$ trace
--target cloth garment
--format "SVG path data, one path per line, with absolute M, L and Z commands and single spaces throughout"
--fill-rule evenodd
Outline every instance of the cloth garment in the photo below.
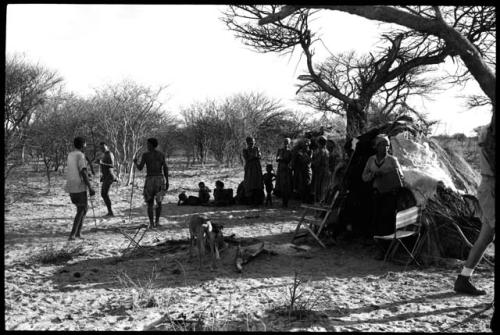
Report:
M 157 176 L 146 176 L 144 187 L 143 195 L 144 195 L 145 202 L 149 202 L 155 199 L 157 202 L 161 202 L 163 198 L 164 194 L 165 186 L 165 180 L 163 175 L 159 175 Z
M 377 190 L 381 191 L 390 188 L 383 183 L 388 181 L 387 176 L 392 173 L 398 175 L 399 181 L 403 181 L 403 174 L 397 158 L 391 155 L 387 154 L 385 158 L 381 162 L 377 162 L 376 155 L 370 156 L 368 160 L 363 171 L 362 176 L 363 181 L 367 182 L 372 181 L 372 187 Z M 375 172 L 381 172 L 383 175 L 375 177 Z M 393 188 L 401 188 L 401 182 L 398 186 Z
M 277 155 L 278 166 L 277 171 L 276 180 L 275 184 L 276 194 L 280 196 L 284 199 L 288 199 L 291 195 L 293 190 L 292 187 L 292 171 L 290 165 L 292 158 L 292 154 L 291 150 L 282 148 L 278 150 Z
M 75 205 L 79 207 L 86 207 L 88 206 L 88 202 L 87 193 L 85 190 L 84 192 L 72 193 L 68 194 L 70 195 L 71 202 Z
M 85 192 L 87 188 L 80 174 L 83 168 L 87 168 L 87 162 L 85 156 L 83 152 L 78 150 L 74 150 L 68 154 L 67 163 L 66 186 L 65 187 L 66 192 L 71 193 L 78 193 Z
M 312 184 L 314 196 L 314 201 L 319 202 L 323 200 L 326 194 L 329 184 L 330 180 L 329 163 L 329 154 L 327 148 L 318 148 L 314 153 L 312 160 Z
M 255 190 L 263 190 L 262 170 L 260 161 L 261 155 L 260 151 L 258 147 L 255 146 L 251 148 L 247 148 L 243 149 L 243 155 L 245 163 L 244 170 L 244 188 L 246 196 L 249 197 L 253 194 Z
M 114 168 L 103 164 L 101 164 L 101 170 L 102 174 L 101 178 L 101 182 L 109 181 L 109 180 L 113 181 L 117 179 L 115 175 Z M 112 152 L 108 150 L 108 151 L 104 152 L 103 156 L 101 160 L 103 163 L 113 165 L 114 167 L 115 161 L 114 156 Z

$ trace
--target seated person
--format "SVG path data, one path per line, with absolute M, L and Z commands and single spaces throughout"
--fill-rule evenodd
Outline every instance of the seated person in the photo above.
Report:
M 185 206 L 187 205 L 192 206 L 196 206 L 200 204 L 198 197 L 192 196 L 190 196 L 188 197 L 185 192 L 181 192 L 183 193 L 179 194 L 178 206 Z
M 233 189 L 225 189 L 224 187 L 224 183 L 219 180 L 215 182 L 214 197 L 214 205 L 217 206 L 225 206 L 234 204 L 233 191 Z
M 210 195 L 211 190 L 206 186 L 205 186 L 204 182 L 201 182 L 197 185 L 199 185 L 199 189 L 198 196 L 200 204 L 201 205 L 206 205 L 209 203 Z

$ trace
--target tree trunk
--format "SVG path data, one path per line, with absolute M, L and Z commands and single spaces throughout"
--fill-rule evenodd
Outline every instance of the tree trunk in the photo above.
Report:
M 346 129 L 346 134 L 347 138 L 353 138 L 358 136 L 362 134 L 366 130 L 367 124 L 367 114 L 365 110 L 359 105 L 361 104 L 355 105 L 349 104 L 347 105 L 346 116 L 347 120 Z

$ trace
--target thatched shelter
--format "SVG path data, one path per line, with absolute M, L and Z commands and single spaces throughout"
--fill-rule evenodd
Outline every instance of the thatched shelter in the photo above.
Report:
M 461 157 L 445 152 L 436 141 L 427 138 L 414 126 L 411 118 L 405 117 L 372 129 L 356 138 L 350 143 L 346 143 L 346 149 L 355 148 L 350 160 L 346 165 L 342 186 L 342 200 L 336 204 L 340 207 L 338 219 L 328 228 L 335 235 L 347 229 L 360 236 L 369 236 L 372 211 L 371 184 L 362 181 L 361 175 L 368 158 L 375 153 L 372 140 L 379 134 L 383 133 L 389 136 L 391 143 L 390 152 L 399 159 L 408 188 L 402 189 L 398 198 L 398 210 L 406 209 L 416 204 L 421 206 L 423 210 L 422 220 L 425 239 L 420 248 L 419 257 L 427 263 L 434 259 L 451 257 L 464 259 L 467 255 L 470 246 L 463 237 L 474 243 L 482 223 L 478 220 L 476 191 L 481 177 Z

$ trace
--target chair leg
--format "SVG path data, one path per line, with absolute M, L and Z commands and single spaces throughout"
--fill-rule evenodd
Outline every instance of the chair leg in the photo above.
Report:
M 394 247 L 395 245 L 396 240 L 394 239 L 393 239 L 390 244 L 384 256 L 384 263 L 389 259 L 389 257 L 388 259 L 389 254 Z

